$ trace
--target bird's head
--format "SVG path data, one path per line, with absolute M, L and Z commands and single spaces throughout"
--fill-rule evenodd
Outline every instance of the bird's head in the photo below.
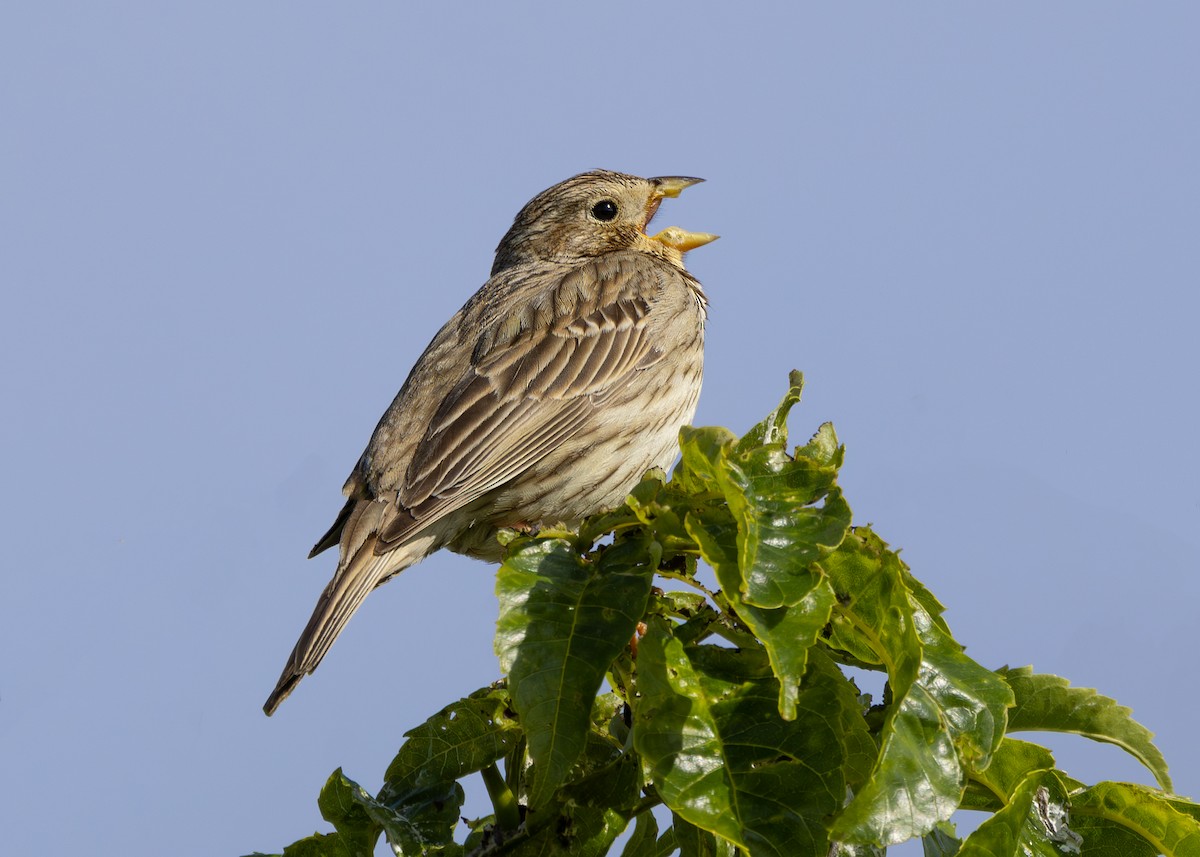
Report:
M 541 261 L 569 262 L 623 250 L 638 250 L 663 257 L 681 266 L 683 253 L 716 239 L 714 234 L 689 232 L 678 227 L 668 227 L 652 237 L 645 231 L 664 197 L 677 197 L 681 191 L 703 179 L 673 176 L 645 178 L 604 170 L 595 170 L 575 176 L 540 193 L 523 207 L 497 248 L 492 274 L 522 262 Z

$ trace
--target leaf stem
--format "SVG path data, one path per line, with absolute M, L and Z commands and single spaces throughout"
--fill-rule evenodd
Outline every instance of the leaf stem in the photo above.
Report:
M 619 812 L 627 821 L 631 821 L 637 816 L 663 803 L 662 799 L 656 794 L 652 794 L 645 797 L 628 810 Z
M 521 825 L 520 810 L 516 799 L 512 791 L 507 784 L 497 765 L 494 762 L 480 771 L 482 776 L 494 809 L 497 825 L 504 832 L 514 831 Z

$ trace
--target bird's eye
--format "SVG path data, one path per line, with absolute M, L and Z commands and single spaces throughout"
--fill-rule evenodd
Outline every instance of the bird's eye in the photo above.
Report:
M 598 220 L 605 222 L 612 221 L 618 215 L 618 207 L 616 203 L 609 199 L 605 199 L 596 203 L 591 210 L 592 215 Z

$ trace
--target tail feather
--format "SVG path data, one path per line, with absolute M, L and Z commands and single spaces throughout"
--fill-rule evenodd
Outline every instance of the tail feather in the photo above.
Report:
M 325 550 L 336 545 L 340 542 L 343 530 L 357 505 L 359 500 L 353 497 L 348 500 L 339 513 L 334 523 L 321 539 L 314 545 L 307 558 L 313 558 Z
M 434 537 L 428 536 L 411 540 L 384 554 L 375 556 L 375 537 L 384 504 L 371 502 L 361 505 L 347 523 L 342 554 L 335 574 L 319 598 L 311 617 L 299 638 L 275 687 L 264 705 L 264 711 L 269 717 L 304 676 L 314 671 L 350 618 L 370 592 L 383 582 L 426 556 L 434 546 Z

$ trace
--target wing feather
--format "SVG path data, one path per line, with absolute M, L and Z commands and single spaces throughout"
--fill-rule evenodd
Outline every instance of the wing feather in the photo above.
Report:
M 382 553 L 436 519 L 464 507 L 520 475 L 557 448 L 586 432 L 599 400 L 632 381 L 637 371 L 662 359 L 664 353 L 651 341 L 649 321 L 652 306 L 668 275 L 663 263 L 632 253 L 597 260 L 562 277 L 536 306 L 554 308 L 552 318 L 528 304 L 496 319 L 480 334 L 469 369 L 442 401 L 414 453 L 400 485 L 395 486 L 397 503 L 411 513 L 395 517 L 380 533 L 376 551 Z

